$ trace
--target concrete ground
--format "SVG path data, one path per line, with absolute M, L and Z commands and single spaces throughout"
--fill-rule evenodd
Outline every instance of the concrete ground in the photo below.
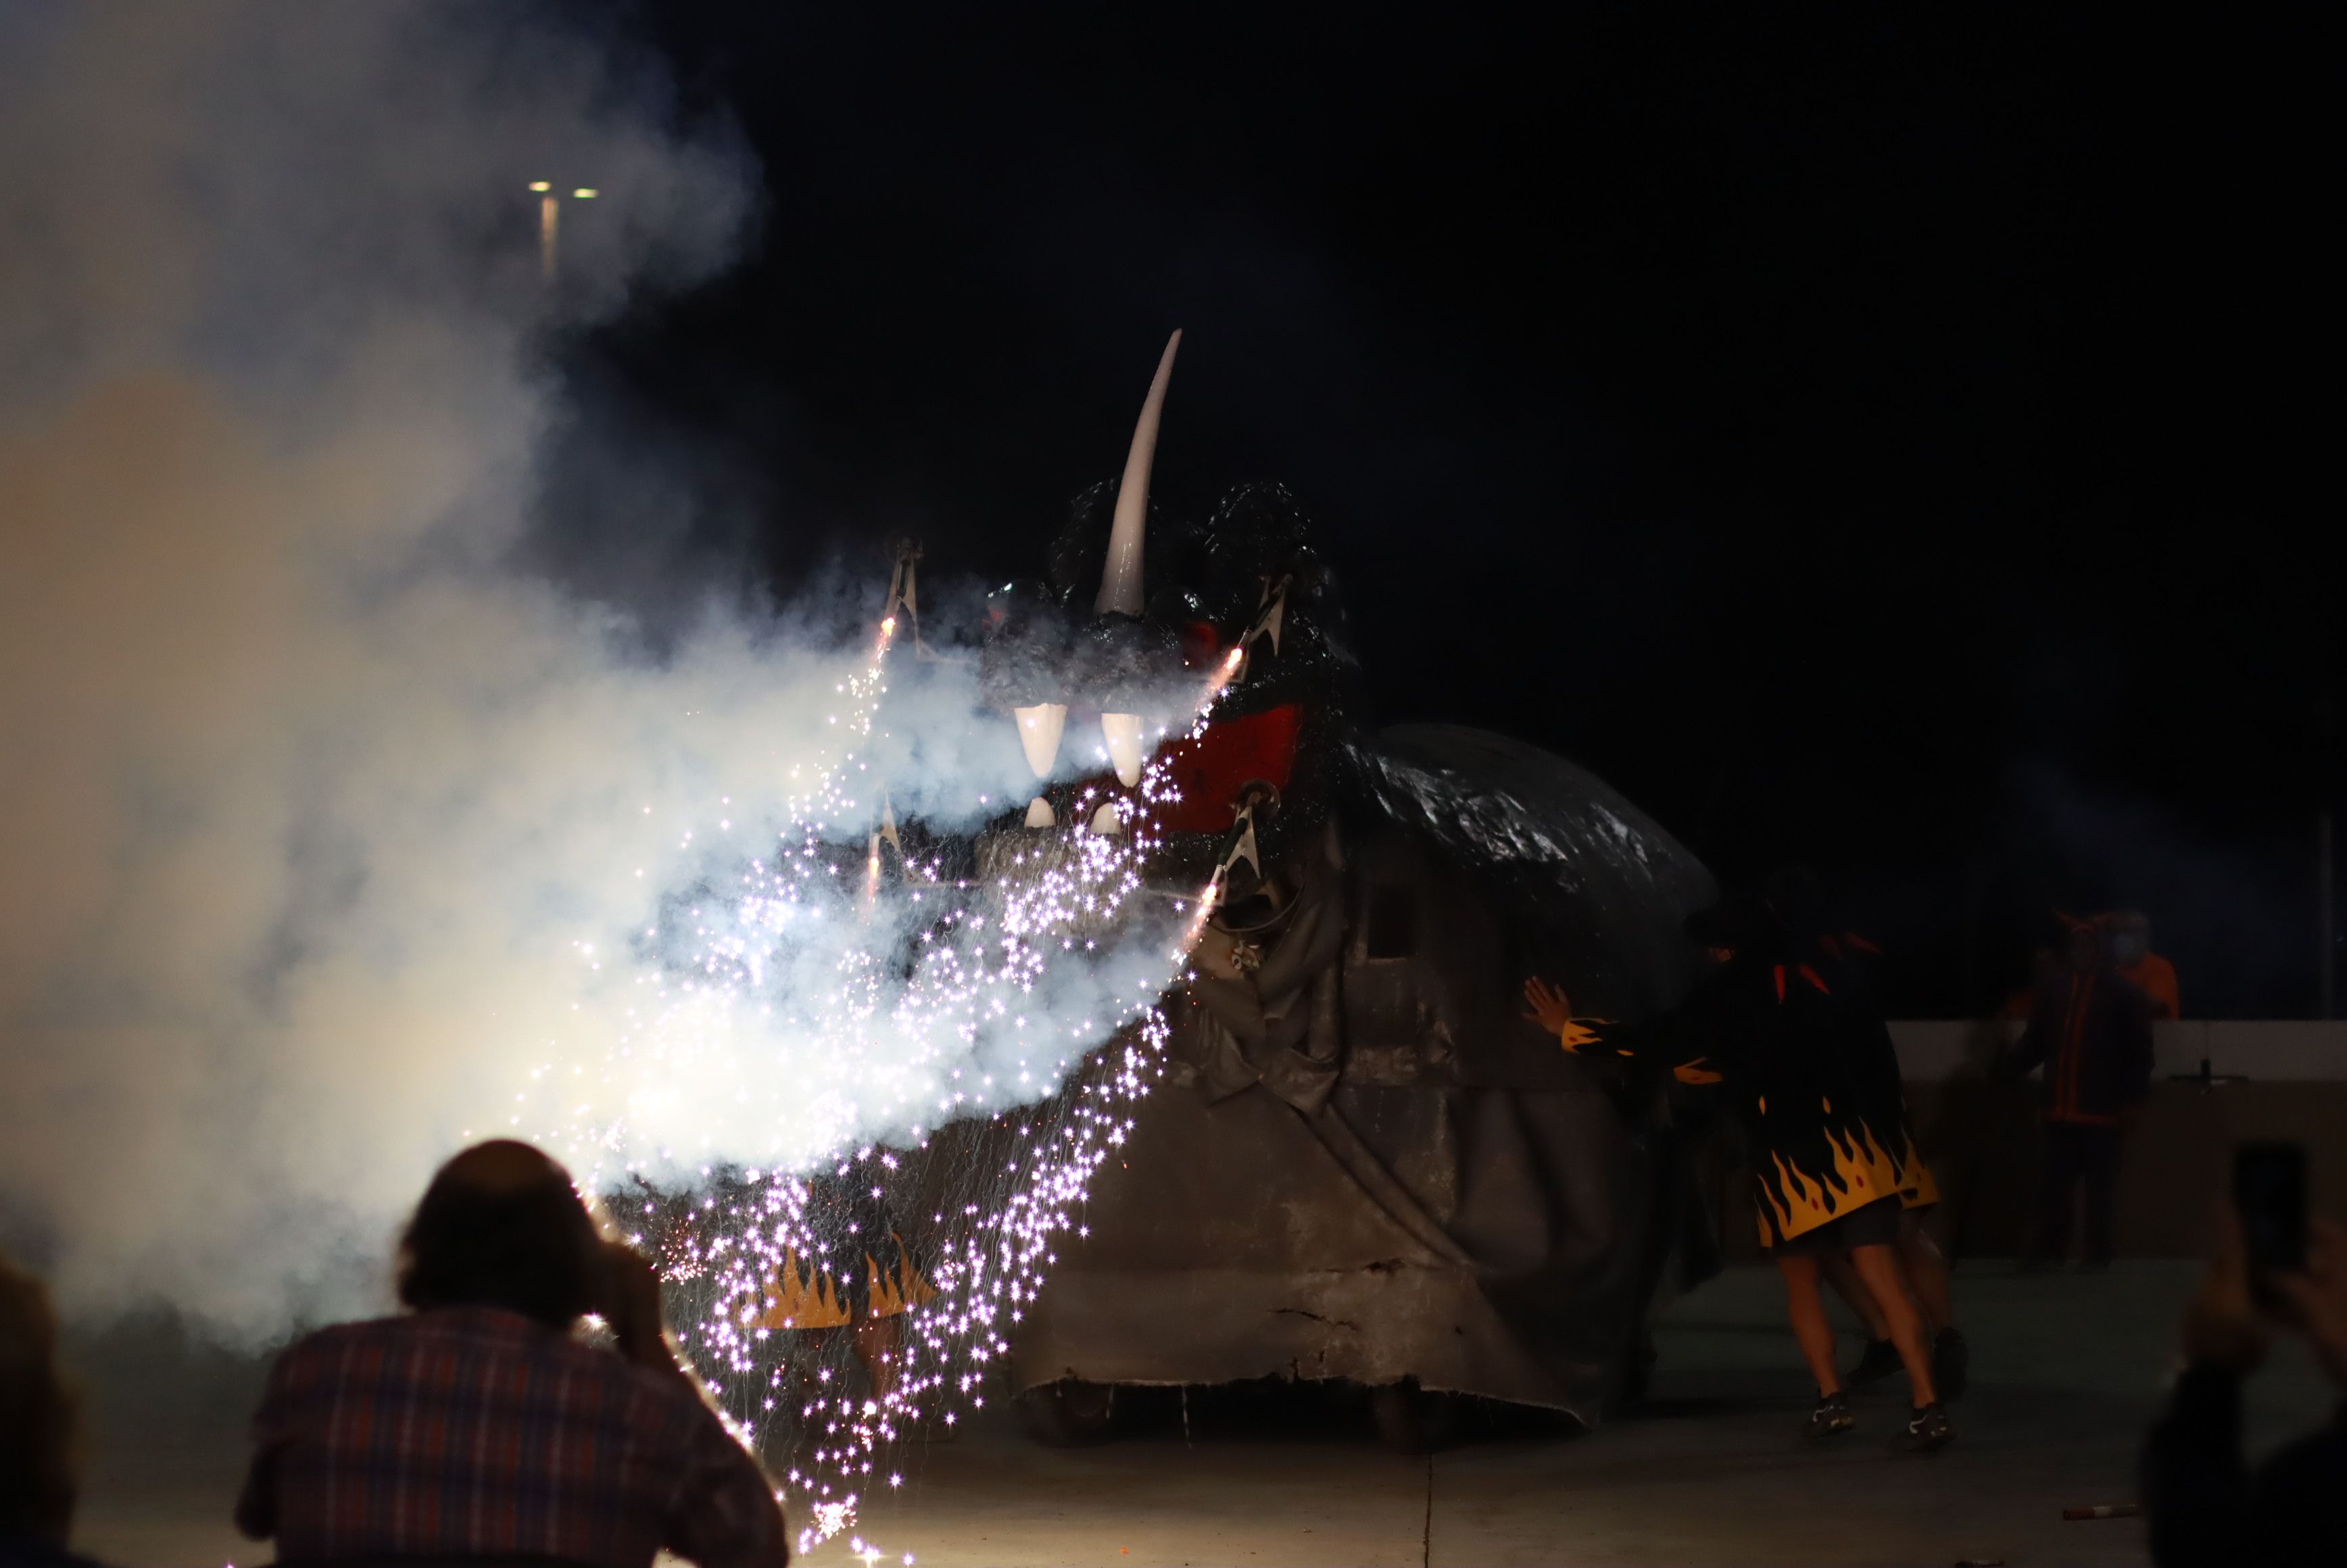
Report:
M 2001 1264 L 1959 1274 L 1959 1311 L 1975 1348 L 1973 1391 L 1957 1408 L 1958 1442 L 1938 1456 L 1907 1457 L 1891 1445 L 1905 1405 L 1900 1382 L 1860 1398 L 1861 1430 L 1819 1451 L 1795 1435 L 1811 1394 L 1783 1323 L 1773 1272 L 1739 1268 L 1674 1305 L 1663 1323 L 1652 1395 L 1636 1412 L 1588 1434 L 1535 1421 L 1477 1419 L 1432 1459 L 1388 1453 L 1370 1435 L 1358 1400 L 1327 1390 L 1150 1392 L 1124 1401 L 1121 1440 L 1093 1450 L 1053 1450 L 1032 1444 L 997 1399 L 958 1440 L 903 1456 L 903 1487 L 867 1501 L 859 1530 L 896 1561 L 907 1552 L 928 1568 L 974 1564 L 2099 1564 L 2145 1562 L 2139 1522 L 2063 1522 L 2064 1505 L 2131 1501 L 2136 1447 L 2159 1399 L 2192 1265 L 2124 1261 L 2104 1275 L 2016 1278 Z M 236 1430 L 256 1385 L 251 1363 L 126 1331 L 77 1344 L 96 1430 L 77 1544 L 113 1563 L 184 1568 L 267 1560 L 225 1523 L 242 1456 Z M 2296 1346 L 2283 1347 L 2252 1387 L 2252 1446 L 2267 1447 L 2324 1419 L 2333 1397 Z M 850 1561 L 844 1539 L 813 1553 L 811 1563 Z

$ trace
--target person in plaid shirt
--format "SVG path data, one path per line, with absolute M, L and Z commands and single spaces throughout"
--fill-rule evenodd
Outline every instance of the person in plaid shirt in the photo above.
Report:
M 726 1430 L 677 1358 L 661 1322 L 658 1276 L 638 1253 L 601 1239 L 565 1171 L 529 1144 L 498 1140 L 460 1153 L 435 1175 L 405 1235 L 398 1279 L 405 1315 L 328 1327 L 297 1341 L 275 1361 L 254 1424 L 255 1455 L 234 1517 L 246 1535 L 275 1539 L 281 1563 L 523 1558 L 596 1568 L 648 1568 L 661 1548 L 708 1568 L 783 1568 L 788 1560 L 785 1523 L 774 1489 L 753 1458 Z M 572 1331 L 588 1311 L 600 1311 L 615 1333 L 617 1353 L 583 1343 Z

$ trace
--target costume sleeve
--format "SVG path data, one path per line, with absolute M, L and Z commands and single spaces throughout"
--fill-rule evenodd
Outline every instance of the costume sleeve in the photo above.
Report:
M 1598 1019 L 1574 1018 L 1561 1032 L 1561 1042 L 1568 1054 L 1600 1059 L 1610 1057 L 1667 1068 L 1679 1081 L 1696 1084 L 1719 1082 L 1725 1075 L 1706 1052 L 1700 1032 L 1690 1027 L 1683 1010 L 1635 1024 Z
M 2142 1460 L 2140 1483 L 2153 1562 L 2161 1568 L 2193 1568 L 2238 1563 L 2250 1526 L 2250 1485 L 2242 1457 L 2240 1386 L 2236 1374 L 2211 1365 L 2194 1365 L 2178 1378 L 2165 1414 L 2151 1431 Z
M 786 1568 L 790 1556 L 785 1522 L 774 1487 L 751 1455 L 704 1407 L 693 1427 L 685 1473 L 662 1543 L 676 1555 L 706 1568 Z

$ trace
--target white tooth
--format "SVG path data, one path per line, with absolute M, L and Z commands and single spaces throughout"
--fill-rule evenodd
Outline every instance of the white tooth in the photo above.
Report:
M 1037 779 L 1049 779 L 1054 766 L 1066 720 L 1066 704 L 1044 703 L 1013 709 L 1026 760 Z
M 1102 835 L 1116 835 L 1122 833 L 1122 820 L 1117 804 L 1113 800 L 1103 803 L 1093 815 L 1090 825 L 1090 832 Z
M 1141 777 L 1143 756 L 1142 731 L 1143 720 L 1140 715 L 1126 713 L 1102 713 L 1101 721 L 1108 749 L 1118 778 L 1128 788 L 1137 785 Z
M 1024 825 L 1030 828 L 1043 828 L 1056 825 L 1055 816 L 1047 798 L 1038 795 L 1028 806 Z

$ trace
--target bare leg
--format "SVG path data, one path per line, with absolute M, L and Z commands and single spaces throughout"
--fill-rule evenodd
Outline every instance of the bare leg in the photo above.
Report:
M 1950 1272 L 1947 1260 L 1915 1210 L 1901 1215 L 1899 1247 L 1900 1258 L 1928 1330 L 1935 1336 L 1953 1326 Z
M 1842 1383 L 1834 1360 L 1834 1334 L 1825 1314 L 1819 1286 L 1819 1260 L 1812 1256 L 1779 1256 L 1776 1260 L 1786 1286 L 1788 1316 L 1796 1339 L 1823 1398 L 1841 1392 Z
M 1874 1303 L 1870 1293 L 1858 1278 L 1846 1253 L 1836 1252 L 1820 1256 L 1818 1260 L 1826 1281 L 1858 1317 L 1870 1340 L 1882 1340 L 1889 1337 L 1887 1324 Z
M 1912 1401 L 1918 1408 L 1937 1402 L 1938 1396 L 1932 1375 L 1931 1354 L 1920 1314 L 1910 1293 L 1894 1245 L 1879 1244 L 1852 1248 L 1850 1255 L 1855 1271 L 1874 1297 L 1910 1378 Z

